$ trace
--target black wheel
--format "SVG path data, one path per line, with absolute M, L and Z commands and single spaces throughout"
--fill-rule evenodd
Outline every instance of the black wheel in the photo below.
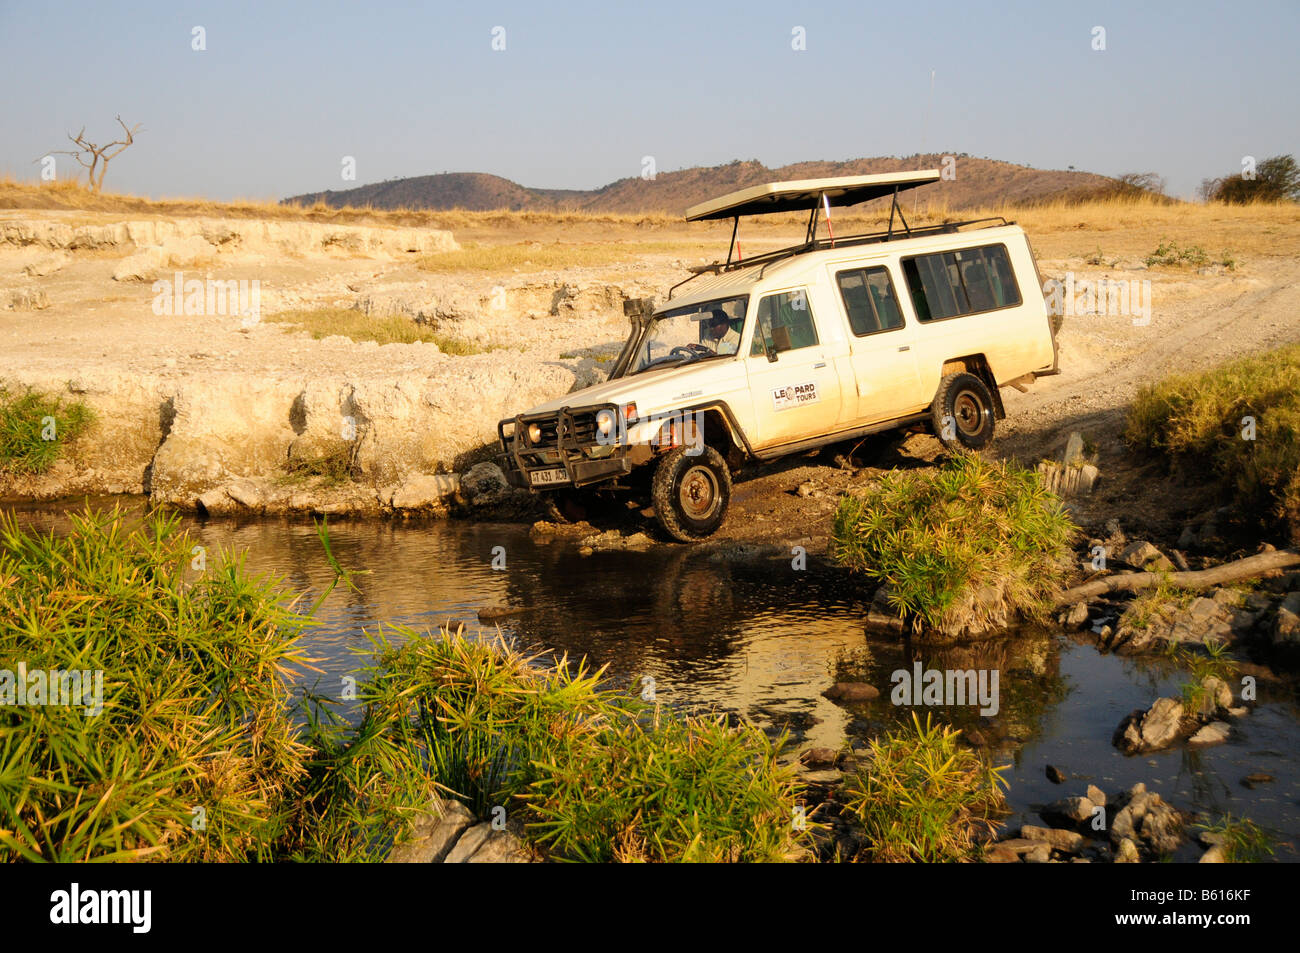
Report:
M 936 435 L 948 449 L 978 449 L 987 444 L 993 435 L 995 420 L 993 397 L 983 379 L 968 373 L 955 373 L 942 378 L 932 409 L 932 424 Z
M 652 482 L 651 495 L 656 518 L 665 531 L 675 539 L 685 542 L 702 539 L 713 533 L 723 522 L 729 502 L 731 489 L 730 472 L 724 459 L 714 448 L 705 446 L 701 454 L 687 455 L 688 447 L 678 447 L 664 456 L 657 465 Z

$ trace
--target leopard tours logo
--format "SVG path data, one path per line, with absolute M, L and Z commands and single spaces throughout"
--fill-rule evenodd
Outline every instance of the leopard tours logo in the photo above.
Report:
M 84 707 L 88 717 L 98 716 L 103 711 L 103 670 L 28 669 L 24 662 L 19 662 L 15 669 L 0 669 L 0 708 L 12 706 L 45 706 Z
M 921 661 L 916 661 L 911 671 L 899 668 L 890 675 L 894 687 L 891 693 L 891 702 L 898 707 L 920 705 L 954 707 L 979 704 L 979 714 L 990 717 L 995 716 L 1000 709 L 999 694 L 999 673 L 998 669 L 964 670 L 952 670 L 924 669 Z
M 248 327 L 260 321 L 260 281 L 256 279 L 222 280 L 190 278 L 186 279 L 183 272 L 176 271 L 171 279 L 159 279 L 152 284 L 153 295 L 152 312 L 159 316 L 240 316 L 242 326 Z
M 818 401 L 819 397 L 815 380 L 803 383 L 776 388 L 771 391 L 774 410 L 780 411 Z
M 93 924 L 98 925 L 130 925 L 134 934 L 150 933 L 152 898 L 151 891 L 147 889 L 119 890 L 83 890 L 78 882 L 72 882 L 69 890 L 57 890 L 51 893 L 50 923 L 57 925 Z

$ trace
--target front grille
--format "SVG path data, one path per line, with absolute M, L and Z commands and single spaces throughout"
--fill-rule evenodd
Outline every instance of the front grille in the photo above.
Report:
M 541 432 L 540 440 L 529 444 L 530 449 L 544 449 L 557 447 L 560 443 L 558 432 L 562 421 L 565 429 L 564 445 L 594 443 L 596 436 L 595 412 L 581 412 L 576 414 L 560 415 L 546 419 L 533 421 L 539 425 Z

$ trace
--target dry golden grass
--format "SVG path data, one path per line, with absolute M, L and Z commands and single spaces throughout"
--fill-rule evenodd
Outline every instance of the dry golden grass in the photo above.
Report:
M 454 252 L 439 253 L 426 256 L 419 261 L 420 269 L 432 272 L 500 272 L 578 267 L 597 267 L 625 262 L 649 255 L 689 257 L 716 255 L 716 242 L 684 239 L 679 241 L 645 241 L 627 240 L 607 242 L 523 242 L 496 245 L 475 243 Z
M 269 322 L 293 325 L 308 333 L 317 340 L 336 335 L 346 337 L 356 342 L 373 341 L 380 344 L 425 342 L 436 344 L 445 354 L 458 355 L 481 353 L 483 349 L 467 342 L 449 337 L 400 315 L 381 317 L 370 316 L 358 310 L 339 308 L 321 308 L 317 309 L 285 311 L 265 318 Z
M 578 212 L 430 210 L 283 206 L 271 200 L 242 200 L 226 203 L 199 198 L 157 200 L 115 193 L 95 193 L 78 183 L 36 184 L 0 177 L 0 209 L 60 210 L 109 215 L 203 216 L 315 221 L 328 223 L 452 229 L 460 240 L 482 246 L 519 246 L 496 252 L 472 247 L 448 256 L 430 256 L 424 266 L 431 271 L 479 269 L 498 272 L 516 267 L 563 267 L 579 264 L 608 264 L 643 254 L 725 257 L 731 222 L 686 223 L 679 216 L 657 213 L 633 214 Z M 946 204 L 902 199 L 901 206 L 909 224 L 922 225 L 1003 215 L 1028 230 L 1038 255 L 1045 258 L 1141 259 L 1153 253 L 1162 240 L 1199 246 L 1215 257 L 1225 252 L 1270 257 L 1300 258 L 1300 203 L 1268 203 L 1240 206 L 1188 203 L 1139 194 L 1018 206 L 1010 204 L 974 209 L 951 209 Z M 805 214 L 756 217 L 742 222 L 739 235 L 743 247 L 757 250 L 802 239 Z M 835 212 L 832 222 L 837 235 L 885 228 L 889 207 L 878 202 L 853 212 Z M 526 241 L 590 246 L 538 251 Z
M 434 228 L 478 227 L 508 229 L 528 226 L 582 223 L 622 225 L 660 225 L 678 222 L 672 215 L 565 212 L 516 212 L 505 210 L 480 212 L 463 210 L 379 209 L 368 207 L 333 208 L 320 201 L 311 206 L 283 205 L 273 199 L 237 199 L 228 203 L 205 198 L 155 199 L 114 192 L 95 193 L 83 183 L 75 181 L 36 184 L 6 176 L 0 177 L 0 209 L 60 210 L 95 213 L 250 218 L 262 218 Z

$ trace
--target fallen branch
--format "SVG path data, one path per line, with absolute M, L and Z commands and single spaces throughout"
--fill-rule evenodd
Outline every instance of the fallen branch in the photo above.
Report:
M 1115 591 L 1136 591 L 1166 583 L 1177 588 L 1200 589 L 1259 576 L 1270 570 L 1300 566 L 1300 553 L 1293 550 L 1280 550 L 1259 554 L 1204 570 L 1168 573 L 1158 572 L 1133 572 L 1104 577 L 1070 589 L 1061 594 L 1056 601 L 1057 608 Z

